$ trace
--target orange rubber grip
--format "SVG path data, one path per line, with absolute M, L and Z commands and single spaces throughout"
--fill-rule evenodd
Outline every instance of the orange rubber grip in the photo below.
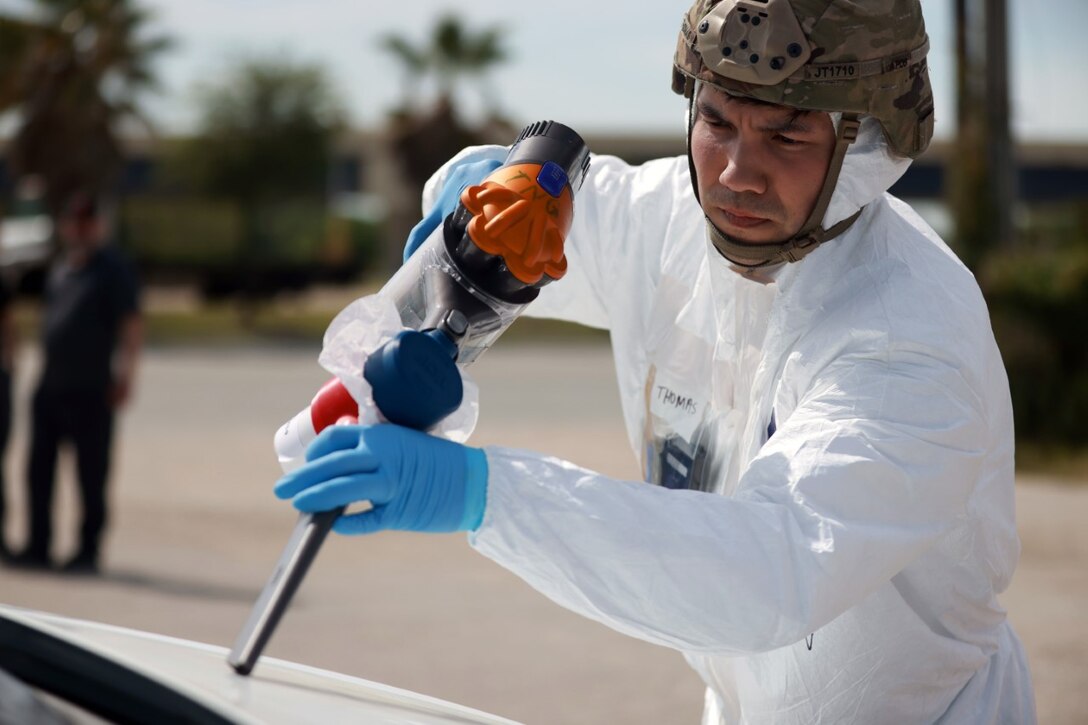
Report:
M 535 285 L 546 275 L 557 281 L 566 273 L 567 263 L 564 253 L 564 242 L 573 218 L 573 195 L 566 185 L 558 198 L 552 196 L 538 185 L 536 180 L 542 166 L 538 164 L 518 164 L 497 169 L 479 185 L 467 187 L 462 193 L 460 201 L 473 216 L 467 228 L 470 238 L 482 251 L 502 257 L 511 273 L 519 280 L 529 285 Z

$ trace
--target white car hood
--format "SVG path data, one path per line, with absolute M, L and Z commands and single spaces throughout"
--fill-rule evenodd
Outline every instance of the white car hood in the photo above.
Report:
M 237 675 L 227 663 L 227 648 L 124 628 L 0 605 L 0 619 L 14 622 L 101 657 L 161 684 L 236 723 L 292 723 L 341 722 L 428 725 L 435 723 L 480 723 L 510 725 L 513 721 L 412 692 L 332 672 L 263 656 L 250 676 Z M 11 643 L 0 642 L 0 649 Z

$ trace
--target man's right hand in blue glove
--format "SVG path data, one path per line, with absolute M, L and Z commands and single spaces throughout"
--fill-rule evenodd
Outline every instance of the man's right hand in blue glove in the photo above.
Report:
M 274 494 L 281 499 L 290 498 L 295 508 L 304 513 L 327 511 L 359 501 L 370 501 L 374 508 L 364 512 L 340 516 L 332 528 L 342 534 L 363 534 L 388 529 L 428 532 L 472 531 L 481 525 L 486 504 L 488 466 L 484 451 L 393 424 L 371 426 L 341 425 L 328 427 L 307 449 L 308 464 L 283 476 L 275 485 Z
M 501 161 L 494 159 L 483 160 L 457 164 L 450 169 L 442 189 L 431 210 L 409 233 L 402 260 L 407 261 L 415 251 L 456 207 L 459 201 L 462 191 L 469 186 L 479 184 L 493 171 L 501 165 Z

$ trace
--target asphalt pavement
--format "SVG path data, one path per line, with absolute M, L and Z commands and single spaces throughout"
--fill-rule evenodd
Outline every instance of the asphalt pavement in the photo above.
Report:
M 113 514 L 103 576 L 86 579 L 0 569 L 0 601 L 225 646 L 231 645 L 292 529 L 294 513 L 270 493 L 279 471 L 270 442 L 279 425 L 305 405 L 327 374 L 317 366 L 315 348 L 271 346 L 150 348 L 145 357 L 134 404 L 121 421 L 111 496 Z M 413 690 L 530 723 L 697 723 L 701 712 L 702 686 L 678 653 L 628 638 L 562 609 L 468 547 L 464 536 L 386 533 L 364 538 L 331 537 L 269 646 L 268 654 Z M 472 367 L 481 389 L 481 420 L 472 442 L 543 450 L 618 477 L 638 476 L 622 427 L 609 353 L 604 345 L 500 346 Z M 1004 601 L 1032 659 L 1041 723 L 1076 723 L 1088 712 L 1088 623 L 1081 610 L 1088 594 L 1088 486 L 1026 480 L 1017 493 L 1025 548 L 1020 570 Z M 9 540 L 20 540 L 26 419 L 19 415 L 8 455 Z M 55 554 L 62 559 L 74 545 L 74 488 L 70 462 L 63 459 Z M 37 358 L 31 349 L 20 360 L 16 403 L 22 414 Z

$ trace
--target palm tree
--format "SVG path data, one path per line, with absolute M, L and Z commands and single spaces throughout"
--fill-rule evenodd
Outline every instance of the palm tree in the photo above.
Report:
M 401 65 L 404 75 L 404 80 L 402 84 L 402 98 L 399 111 L 406 114 L 412 112 L 418 93 L 418 89 L 423 78 L 427 74 L 428 59 L 425 49 L 417 48 L 404 38 L 392 33 L 382 37 L 380 41 L 381 47 L 395 57 Z
M 143 30 L 151 16 L 131 0 L 33 0 L 34 18 L 0 15 L 0 40 L 5 40 L 0 57 L 0 112 L 13 110 L 18 113 L 17 129 L 9 146 L 10 162 L 17 175 L 38 174 L 46 181 L 48 202 L 54 208 L 75 189 L 85 189 L 97 193 L 110 189 L 118 179 L 123 161 L 118 134 L 123 124 L 134 119 L 149 128 L 136 103 L 137 95 L 155 85 L 150 66 L 153 57 L 172 45 L 166 37 L 143 38 Z
M 482 89 L 485 72 L 507 57 L 499 28 L 491 27 L 476 31 L 468 29 L 456 16 L 447 15 L 436 22 L 428 39 L 418 45 L 401 36 L 390 34 L 380 39 L 381 46 L 399 61 L 405 76 L 402 105 L 390 116 L 390 145 L 401 173 L 405 188 L 394 194 L 385 230 L 386 242 L 382 257 L 382 266 L 392 271 L 400 264 L 404 237 L 418 220 L 418 204 L 403 204 L 402 199 L 419 199 L 425 182 L 438 166 L 465 146 L 489 142 L 509 141 L 505 122 L 499 117 L 493 96 Z M 456 110 L 457 85 L 466 76 L 480 82 L 486 109 L 491 115 L 480 127 L 467 127 Z M 438 99 L 426 108 L 418 97 L 420 85 L 429 77 L 433 77 L 438 87 Z
M 466 76 L 480 78 L 483 73 L 507 57 L 501 43 L 500 30 L 495 27 L 487 28 L 475 33 L 467 30 L 457 17 L 449 15 L 440 19 L 434 29 L 431 43 L 433 68 L 438 79 L 441 96 L 452 100 L 459 77 Z
M 18 103 L 22 78 L 22 67 L 35 37 L 43 29 L 25 20 L 0 15 L 0 113 L 5 112 Z
M 507 53 L 501 42 L 502 30 L 494 25 L 477 31 L 469 30 L 457 16 L 447 14 L 437 21 L 428 40 L 418 46 L 401 36 L 389 33 L 380 39 L 381 46 L 399 61 L 405 74 L 404 97 L 401 110 L 411 113 L 415 107 L 419 85 L 426 76 L 433 75 L 438 86 L 438 105 L 454 108 L 458 82 L 465 77 L 475 78 L 481 85 L 480 91 L 490 112 L 496 113 L 495 97 L 484 87 L 483 79 L 487 71 L 507 58 Z

